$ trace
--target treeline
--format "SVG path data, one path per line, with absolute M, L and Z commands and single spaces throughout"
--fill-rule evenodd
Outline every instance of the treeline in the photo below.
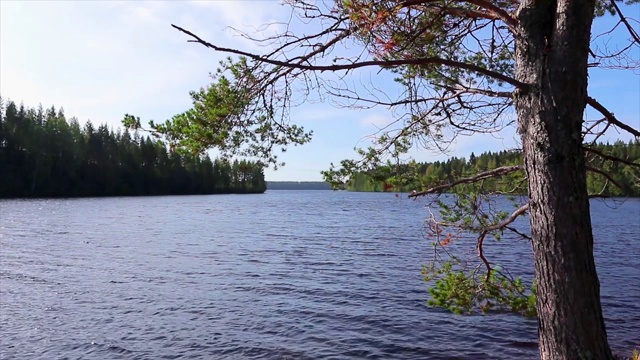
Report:
M 113 131 L 103 124 L 96 129 L 89 121 L 82 127 L 76 118 L 66 120 L 63 109 L 26 108 L 9 101 L 4 105 L 0 97 L 0 197 L 74 197 L 97 196 L 172 195 L 233 193 L 263 193 L 266 189 L 262 166 L 246 160 L 230 162 L 218 160 L 213 161 L 208 157 L 191 156 L 168 150 L 165 144 L 157 140 L 124 130 Z
M 502 151 L 500 152 L 486 152 L 477 156 L 472 153 L 468 159 L 453 157 L 445 161 L 438 161 L 430 163 L 417 163 L 381 167 L 371 172 L 354 174 L 345 189 L 352 191 L 389 191 L 410 192 L 414 190 L 419 191 L 463 177 L 472 175 L 502 166 L 521 165 L 523 162 L 521 153 L 517 151 Z M 591 167 L 597 168 L 609 175 L 610 180 L 598 173 L 588 172 L 587 179 L 589 193 L 598 194 L 607 186 L 603 194 L 610 196 L 623 196 L 640 197 L 640 170 L 631 166 L 602 158 L 589 153 Z M 511 192 L 525 194 L 527 190 L 522 173 L 514 173 L 503 177 L 486 179 L 472 186 L 464 185 L 477 189 L 481 187 L 483 191 L 492 192 Z M 617 141 L 612 144 L 604 143 L 592 146 L 597 152 L 640 164 L 640 142 L 636 140 L 627 142 Z M 614 186 L 614 182 L 621 187 Z

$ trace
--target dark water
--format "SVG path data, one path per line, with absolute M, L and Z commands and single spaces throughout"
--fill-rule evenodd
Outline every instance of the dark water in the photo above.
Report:
M 425 203 L 397 198 L 390 194 L 299 191 L 276 191 L 261 195 L 83 199 L 0 201 L 0 359 L 245 359 L 391 358 L 398 359 L 523 359 L 536 358 L 536 321 L 506 314 L 461 317 L 426 307 L 427 289 L 419 270 L 432 254 L 420 231 L 426 214 Z M 640 267 L 640 200 L 630 200 L 614 210 L 601 202 L 592 202 L 598 266 L 610 340 L 616 351 L 626 353 L 640 346 Z M 516 246 L 487 245 L 489 254 L 520 272 L 530 272 L 530 249 L 524 241 L 510 241 Z

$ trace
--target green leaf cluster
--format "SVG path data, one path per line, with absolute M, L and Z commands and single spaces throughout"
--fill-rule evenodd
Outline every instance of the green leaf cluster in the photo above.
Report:
M 261 80 L 254 75 L 258 72 L 258 65 L 251 63 L 245 58 L 240 58 L 236 61 L 230 58 L 220 62 L 220 67 L 211 76 L 213 80 L 211 84 L 196 91 L 191 91 L 192 106 L 189 110 L 176 115 L 162 123 L 149 122 L 149 127 L 152 134 L 165 140 L 180 151 L 199 155 L 210 149 L 217 149 L 223 159 L 230 159 L 234 157 L 244 157 L 257 159 L 266 166 L 272 165 L 276 168 L 285 164 L 278 162 L 277 151 L 286 151 L 287 146 L 304 144 L 311 140 L 312 133 L 295 124 L 285 123 L 285 117 L 264 96 L 265 87 Z M 140 119 L 127 114 L 122 122 L 126 127 L 134 129 L 140 128 Z M 272 102 L 285 97 L 286 94 L 270 94 Z

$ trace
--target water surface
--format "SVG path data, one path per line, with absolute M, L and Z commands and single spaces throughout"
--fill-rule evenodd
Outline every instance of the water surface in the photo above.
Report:
M 241 359 L 248 358 L 281 359 L 525 359 L 537 357 L 536 321 L 508 314 L 460 317 L 425 305 L 429 295 L 419 269 L 432 256 L 421 225 L 427 214 L 424 201 L 413 201 L 387 194 L 316 191 L 274 191 L 259 195 L 240 195 L 0 201 L 0 359 Z M 611 202 L 592 201 L 592 214 L 603 303 L 611 345 L 621 353 L 640 346 L 640 271 L 636 263 L 640 248 L 640 200 L 630 200 L 614 209 Z M 486 250 L 497 262 L 525 275 L 531 274 L 530 248 L 526 242 L 506 239 L 499 244 L 489 243 Z

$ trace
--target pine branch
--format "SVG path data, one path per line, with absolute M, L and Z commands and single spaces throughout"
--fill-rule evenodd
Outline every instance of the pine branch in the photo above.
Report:
M 201 44 L 216 51 L 234 54 L 247 57 L 256 61 L 286 68 L 290 68 L 311 71 L 318 71 L 322 72 L 327 71 L 336 72 L 334 71 L 351 70 L 366 67 L 374 66 L 385 67 L 397 67 L 407 65 L 415 65 L 419 66 L 430 65 L 439 65 L 452 67 L 472 71 L 509 84 L 523 90 L 529 89 L 527 85 L 501 73 L 484 68 L 480 66 L 463 62 L 435 57 L 430 57 L 413 59 L 385 60 L 373 60 L 349 63 L 348 64 L 318 65 L 303 64 L 302 62 L 295 62 L 278 60 L 264 56 L 251 53 L 245 51 L 222 47 L 207 42 L 191 32 L 176 25 L 172 24 L 172 27 L 190 36 L 194 39 L 188 41 Z M 326 43 L 320 46 L 315 50 L 316 54 L 322 53 L 339 41 L 338 39 L 347 37 L 350 32 L 346 32 Z

